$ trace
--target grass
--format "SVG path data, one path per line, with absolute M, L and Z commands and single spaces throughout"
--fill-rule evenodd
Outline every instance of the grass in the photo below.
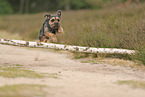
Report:
M 126 55 L 122 54 L 91 54 L 87 53 L 73 52 L 71 56 L 73 59 L 80 59 L 81 61 L 81 63 L 85 63 L 98 64 L 107 64 L 115 66 L 127 67 L 132 68 L 138 70 L 145 70 L 145 67 L 142 63 L 138 62 L 133 62 L 130 58 L 130 56 L 125 54 Z
M 125 85 L 130 85 L 134 88 L 138 88 L 145 89 L 145 81 L 141 81 L 129 80 L 126 80 L 122 81 L 118 81 L 117 83 L 121 85 L 127 84 Z
M 19 84 L 17 85 L 8 85 L 1 87 L 0 88 L 0 97 L 46 97 L 46 92 L 43 90 L 48 87 L 45 86 L 43 85 L 27 84 Z
M 54 74 L 42 73 L 38 73 L 34 71 L 28 70 L 27 71 L 27 67 L 26 69 L 23 65 L 13 64 L 15 65 L 5 66 L 0 66 L 0 76 L 10 78 L 22 77 L 31 78 L 43 78 L 47 77 L 54 78 L 58 78 L 57 75 L 58 74 Z
M 93 57 L 85 59 L 82 61 L 81 62 L 81 63 L 85 63 L 98 64 L 107 64 L 115 66 L 128 67 L 138 70 L 145 70 L 145 66 L 140 63 L 133 62 L 129 60 L 120 59 L 116 58 L 112 58 L 102 57 L 98 56 L 97 58 L 93 58 Z
M 85 53 L 75 52 L 71 53 L 74 55 L 72 55 L 74 60 L 75 59 L 85 58 L 89 57 L 89 54 Z
M 130 59 L 134 61 L 141 61 L 144 65 L 145 63 L 145 32 L 145 9 L 145 3 L 141 3 L 143 4 L 133 4 L 130 6 L 125 8 L 119 9 L 115 7 L 111 7 L 98 10 L 87 10 L 69 11 L 65 12 L 65 10 L 62 14 L 62 22 L 61 24 L 64 29 L 64 35 L 62 35 L 58 36 L 58 43 L 76 45 L 86 46 L 91 47 L 112 48 L 122 48 L 135 50 L 140 51 L 135 54 L 136 55 L 132 55 L 131 54 Z M 0 30 L 7 31 L 5 32 L 17 33 L 19 34 L 21 39 L 28 40 L 36 40 L 40 29 L 45 18 L 43 17 L 44 13 L 40 13 L 38 14 L 31 14 L 19 15 L 1 16 L 0 19 Z
M 15 33 L 11 34 L 5 31 L 0 31 L 0 38 L 9 39 L 19 39 L 17 40 L 21 39 L 21 36 L 17 33 Z

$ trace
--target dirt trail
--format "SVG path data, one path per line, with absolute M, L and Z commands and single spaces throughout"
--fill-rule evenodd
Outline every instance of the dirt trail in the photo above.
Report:
M 48 93 L 47 97 L 145 97 L 145 90 L 141 89 L 135 89 L 128 85 L 118 85 L 117 82 L 119 80 L 136 80 L 145 81 L 145 73 L 141 71 L 134 71 L 134 70 L 118 66 L 114 66 L 105 64 L 98 64 L 82 63 L 77 60 L 73 60 L 69 58 L 67 54 L 63 53 L 63 54 L 52 52 L 52 50 L 46 49 L 40 49 L 28 48 L 3 45 L 0 44 L 0 64 L 3 65 L 18 64 L 26 66 L 37 72 L 46 73 L 57 73 L 60 75 L 58 79 L 50 78 L 33 79 L 29 78 L 6 78 L 0 77 L 0 86 L 18 84 L 40 84 L 49 86 L 48 90 L 46 90 Z

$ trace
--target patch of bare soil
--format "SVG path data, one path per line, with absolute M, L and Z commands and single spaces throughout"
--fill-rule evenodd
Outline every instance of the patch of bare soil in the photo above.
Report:
M 117 66 L 110 65 L 101 63 L 101 64 L 82 63 L 79 61 L 70 59 L 66 53 L 60 53 L 47 49 L 41 49 L 18 47 L 13 46 L 3 45 L 0 44 L 0 65 L 4 66 L 8 65 L 17 64 L 25 66 L 25 67 L 38 73 L 46 73 L 57 74 L 57 78 L 52 78 L 48 77 L 42 78 L 28 78 L 24 77 L 10 78 L 0 77 L 0 87 L 2 87 L 6 85 L 29 84 L 42 85 L 48 86 L 50 88 L 44 88 L 47 93 L 46 97 L 145 97 L 145 90 L 144 90 L 140 88 L 134 88 L 129 85 L 120 85 L 116 83 L 119 81 L 126 80 L 130 80 L 145 81 L 145 74 L 142 70 L 137 70 L 125 67 Z

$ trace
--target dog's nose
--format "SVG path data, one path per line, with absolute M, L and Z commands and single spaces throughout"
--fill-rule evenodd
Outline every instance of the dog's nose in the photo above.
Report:
M 57 23 L 56 21 L 55 25 L 59 25 L 58 21 Z

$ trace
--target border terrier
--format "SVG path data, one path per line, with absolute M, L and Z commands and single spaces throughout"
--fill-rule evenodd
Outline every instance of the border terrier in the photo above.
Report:
M 58 10 L 56 15 L 52 15 L 46 14 L 43 16 L 47 18 L 46 19 L 43 24 L 41 29 L 40 30 L 38 37 L 38 44 L 41 42 L 49 42 L 49 40 L 52 40 L 52 42 L 57 42 L 57 39 L 56 34 L 61 33 L 63 33 L 63 29 L 60 24 L 61 14 L 61 10 Z

